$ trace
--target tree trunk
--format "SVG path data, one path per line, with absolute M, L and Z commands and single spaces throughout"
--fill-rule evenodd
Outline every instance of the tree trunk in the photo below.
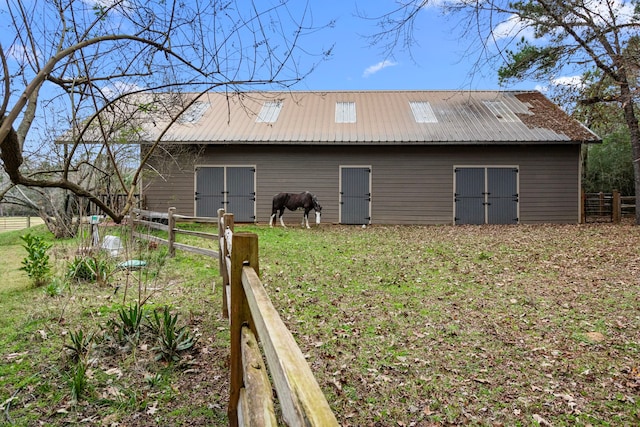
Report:
M 629 86 L 625 84 L 620 85 L 622 106 L 624 113 L 625 121 L 628 127 L 632 149 L 635 193 L 636 204 L 635 215 L 635 224 L 640 226 L 640 210 L 637 205 L 640 201 L 640 129 L 636 115 L 632 95 Z

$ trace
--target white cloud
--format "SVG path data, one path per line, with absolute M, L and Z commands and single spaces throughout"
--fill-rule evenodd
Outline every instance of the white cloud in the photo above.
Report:
M 385 60 L 380 62 L 365 69 L 365 70 L 362 76 L 366 78 L 372 75 L 385 68 L 398 65 L 399 64 L 395 62 L 390 60 Z
M 531 41 L 534 37 L 534 30 L 528 25 L 526 21 L 521 20 L 517 15 L 514 14 L 496 26 L 493 31 L 493 37 L 497 39 L 508 39 L 518 37 L 523 37 Z
M 102 92 L 108 99 L 112 99 L 118 96 L 129 93 L 134 92 L 140 92 L 143 88 L 135 84 L 122 82 L 120 81 L 116 81 L 110 85 L 103 88 Z
M 637 19 L 634 16 L 635 8 L 631 1 L 627 0 L 609 0 L 605 1 L 599 0 L 586 0 L 584 8 L 593 12 L 595 21 L 597 25 L 603 25 L 606 21 L 606 25 L 613 25 L 613 19 L 615 19 L 618 25 L 623 24 L 627 24 Z
M 584 86 L 584 82 L 583 77 L 579 75 L 569 76 L 559 77 L 552 80 L 552 84 L 556 86 L 571 86 L 579 88 Z
M 14 59 L 17 62 L 24 65 L 28 63 L 35 63 L 35 58 L 33 52 L 28 50 L 24 46 L 17 44 L 13 44 L 15 45 L 11 45 L 7 51 L 7 57 Z M 42 56 L 40 51 L 37 51 L 38 58 Z
M 534 89 L 540 92 L 545 93 L 550 91 L 552 87 L 563 86 L 577 88 L 582 88 L 585 84 L 582 75 L 575 75 L 573 76 L 568 76 L 558 77 L 550 80 L 548 85 L 536 85 Z
M 582 23 L 585 21 L 583 15 L 591 15 L 595 24 L 600 25 L 610 26 L 614 25 L 614 18 L 617 25 L 627 24 L 633 22 L 637 22 L 634 6 L 630 0 L 586 0 L 576 13 L 565 16 L 565 22 Z M 523 37 L 528 40 L 534 40 L 534 31 L 531 25 L 530 21 L 520 19 L 517 15 L 513 14 L 494 27 L 492 35 L 496 40 L 505 39 L 511 39 Z

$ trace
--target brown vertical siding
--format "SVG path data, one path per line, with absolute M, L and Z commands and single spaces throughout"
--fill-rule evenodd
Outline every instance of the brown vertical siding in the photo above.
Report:
M 580 145 L 425 146 L 396 146 L 392 147 L 364 146 L 359 147 L 298 145 L 209 146 L 195 164 L 228 166 L 255 164 L 257 172 L 256 201 L 257 223 L 266 223 L 270 219 L 272 195 L 282 191 L 293 192 L 310 191 L 316 194 L 323 207 L 323 222 L 339 222 L 339 166 L 359 166 L 368 165 L 372 167 L 372 196 L 371 215 L 373 224 L 453 224 L 453 169 L 455 165 L 500 166 L 515 166 L 519 167 L 520 223 L 577 223 L 579 213 L 579 155 Z M 184 164 L 181 171 L 173 170 L 167 181 L 157 180 L 151 181 L 144 191 L 148 208 L 163 211 L 173 205 L 186 214 L 194 214 L 194 165 Z M 284 217 L 287 223 L 294 224 L 300 221 L 302 212 L 287 212 Z
M 168 162 L 163 159 L 159 161 L 156 159 L 150 162 L 153 168 L 147 167 L 143 176 L 142 183 L 142 190 L 145 200 L 145 208 L 153 211 L 166 212 L 169 207 L 174 207 L 182 214 L 189 215 L 193 215 L 194 211 L 194 155 L 184 155 L 177 158 L 173 161 Z M 160 169 L 164 170 L 161 177 L 155 172 Z

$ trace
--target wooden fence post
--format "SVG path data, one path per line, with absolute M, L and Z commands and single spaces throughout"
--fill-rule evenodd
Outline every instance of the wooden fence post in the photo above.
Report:
M 219 268 L 220 276 L 223 277 L 224 273 L 223 262 L 224 264 L 224 255 L 223 251 L 224 237 L 224 228 L 223 219 L 225 211 L 223 208 L 217 209 L 217 216 L 218 240 L 219 262 Z
M 603 192 L 599 192 L 599 216 L 603 216 L 604 212 L 604 194 Z
M 229 422 L 232 427 L 238 426 L 238 416 L 237 412 L 240 393 L 243 386 L 243 376 L 241 338 L 242 327 L 246 324 L 252 326 L 251 315 L 242 282 L 242 270 L 245 265 L 250 266 L 259 274 L 258 249 L 258 236 L 253 233 L 234 233 L 233 237 L 231 259 L 231 299 L 230 322 L 230 394 L 228 412 Z
M 229 250 L 224 237 L 226 229 L 229 228 L 233 233 L 234 229 L 234 214 L 224 213 L 223 216 L 221 236 L 220 236 L 223 240 L 223 246 L 220 251 L 220 255 L 221 259 L 224 263 L 223 270 L 223 318 L 228 318 L 230 306 L 229 302 L 230 276 L 231 272 L 226 269 L 226 259 L 229 255 Z
M 168 245 L 169 257 L 175 257 L 175 249 L 174 245 L 175 239 L 175 220 L 174 213 L 176 209 L 175 207 L 170 207 L 168 210 Z
M 612 223 L 617 224 L 621 222 L 621 203 L 620 192 L 617 190 L 613 190 L 612 195 Z

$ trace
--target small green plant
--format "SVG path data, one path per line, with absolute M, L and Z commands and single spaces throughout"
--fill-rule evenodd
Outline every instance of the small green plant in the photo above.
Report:
M 85 361 L 89 352 L 94 338 L 94 333 L 86 334 L 80 329 L 76 332 L 70 331 L 69 335 L 71 343 L 69 344 L 65 344 L 65 348 L 67 349 L 70 354 L 71 359 L 75 362 Z
M 145 381 L 146 381 L 149 388 L 154 388 L 158 387 L 161 383 L 163 379 L 162 375 L 158 373 L 157 373 L 153 375 L 149 375 L 145 376 Z
M 108 261 L 94 257 L 86 256 L 88 257 L 75 257 L 73 261 L 69 264 L 67 275 L 70 279 L 74 279 L 80 281 L 106 283 L 108 277 L 111 271 L 111 267 Z
M 25 271 L 35 286 L 43 286 L 47 281 L 48 276 L 51 269 L 50 261 L 48 251 L 51 248 L 52 244 L 45 242 L 40 236 L 34 236 L 29 233 L 20 237 L 24 243 L 23 247 L 27 250 L 27 257 L 23 258 L 21 270 Z
M 71 371 L 69 375 L 69 382 L 71 390 L 71 396 L 73 401 L 76 402 L 83 396 L 85 391 L 87 387 L 86 364 L 82 361 L 72 366 Z
M 118 312 L 120 322 L 119 324 L 123 334 L 130 337 L 134 336 L 138 337 L 140 332 L 140 328 L 143 318 L 144 311 L 142 306 L 137 302 L 134 304 L 130 304 L 127 308 L 123 307 Z
M 133 344 L 137 343 L 140 338 L 140 331 L 142 323 L 145 318 L 145 311 L 142 305 L 138 302 L 135 303 L 128 306 L 119 308 L 117 312 L 117 318 L 109 320 L 107 324 L 110 327 L 113 334 L 111 337 L 116 339 L 117 342 L 121 344 L 128 341 Z
M 178 314 L 172 315 L 167 305 L 162 309 L 162 314 L 159 314 L 159 310 L 154 311 L 153 316 L 150 320 L 152 331 L 157 332 L 157 339 L 158 345 L 152 349 L 157 351 L 156 360 L 164 360 L 170 362 L 178 362 L 181 358 L 181 352 L 190 348 L 196 343 L 196 338 L 192 336 L 186 326 L 177 327 Z
M 55 277 L 50 280 L 48 284 L 44 289 L 45 294 L 51 297 L 55 297 L 61 295 L 65 288 L 66 284 L 64 280 L 57 277 Z

